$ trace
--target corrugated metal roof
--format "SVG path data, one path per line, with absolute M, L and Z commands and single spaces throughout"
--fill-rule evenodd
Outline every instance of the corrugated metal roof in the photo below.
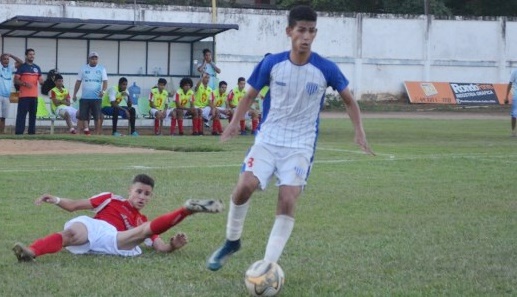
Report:
M 199 41 L 208 37 L 212 37 L 225 31 L 233 29 L 238 30 L 238 25 L 234 24 L 181 23 L 157 22 L 148 22 L 94 19 L 84 19 L 49 17 L 21 16 L 16 16 L 5 21 L 0 24 L 0 34 L 4 37 L 79 39 L 104 40 L 173 42 L 186 43 L 191 43 Z

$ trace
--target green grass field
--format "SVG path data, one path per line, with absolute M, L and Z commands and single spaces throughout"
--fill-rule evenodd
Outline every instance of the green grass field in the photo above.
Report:
M 508 120 L 365 119 L 365 128 L 376 157 L 364 155 L 352 142 L 353 132 L 348 120 L 324 119 L 314 166 L 307 189 L 298 204 L 295 228 L 279 263 L 285 271 L 286 281 L 281 296 L 517 296 L 517 207 L 516 192 L 517 139 L 509 137 Z M 152 154 L 45 156 L 0 156 L 1 207 L 0 265 L 2 296 L 247 296 L 242 276 L 249 265 L 263 256 L 266 242 L 274 217 L 276 190 L 273 182 L 266 191 L 255 193 L 245 226 L 242 249 L 218 272 L 210 272 L 205 267 L 206 258 L 224 239 L 226 214 L 192 216 L 163 236 L 168 237 L 179 231 L 187 232 L 190 242 L 184 249 L 172 254 L 159 254 L 144 248 L 144 255 L 134 258 L 106 256 L 74 256 L 65 251 L 41 257 L 34 263 L 18 263 L 10 249 L 17 240 L 28 244 L 37 238 L 62 229 L 65 221 L 82 213 L 68 213 L 52 205 L 34 206 L 33 200 L 46 191 L 67 198 L 86 198 L 105 190 L 125 195 L 132 175 L 143 172 L 152 175 L 157 181 L 154 199 L 143 212 L 151 218 L 180 206 L 186 198 L 220 198 L 227 202 L 238 175 L 239 167 L 246 149 L 252 142 L 252 137 L 240 137 L 229 143 L 219 144 L 215 137 L 191 137 L 175 138 L 146 136 L 138 138 L 78 137 L 41 135 L 31 139 L 79 139 L 93 143 L 156 148 L 162 150 Z

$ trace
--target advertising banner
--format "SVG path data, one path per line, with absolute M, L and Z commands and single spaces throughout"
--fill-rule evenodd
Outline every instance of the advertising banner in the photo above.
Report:
M 480 105 L 503 104 L 505 99 L 507 84 L 473 83 L 434 82 L 406 81 L 404 84 L 411 103 L 453 104 L 464 105 Z

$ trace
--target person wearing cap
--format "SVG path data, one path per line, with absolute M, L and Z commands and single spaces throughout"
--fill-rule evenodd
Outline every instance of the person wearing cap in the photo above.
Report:
M 82 84 L 82 92 L 79 104 L 79 130 L 82 130 L 86 136 L 90 134 L 88 123 L 90 115 L 92 116 L 95 122 L 95 130 L 97 135 L 102 135 L 102 122 L 101 105 L 102 99 L 107 88 L 107 73 L 105 67 L 98 64 L 99 56 L 97 52 L 91 52 L 88 56 L 88 63 L 82 66 L 79 71 L 73 94 L 73 100 L 76 101 L 79 89 Z

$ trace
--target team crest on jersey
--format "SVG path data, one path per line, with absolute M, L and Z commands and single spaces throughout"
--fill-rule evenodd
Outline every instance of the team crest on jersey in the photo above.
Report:
M 306 85 L 306 90 L 309 95 L 312 95 L 316 93 L 318 89 L 318 84 L 310 82 L 309 81 Z

